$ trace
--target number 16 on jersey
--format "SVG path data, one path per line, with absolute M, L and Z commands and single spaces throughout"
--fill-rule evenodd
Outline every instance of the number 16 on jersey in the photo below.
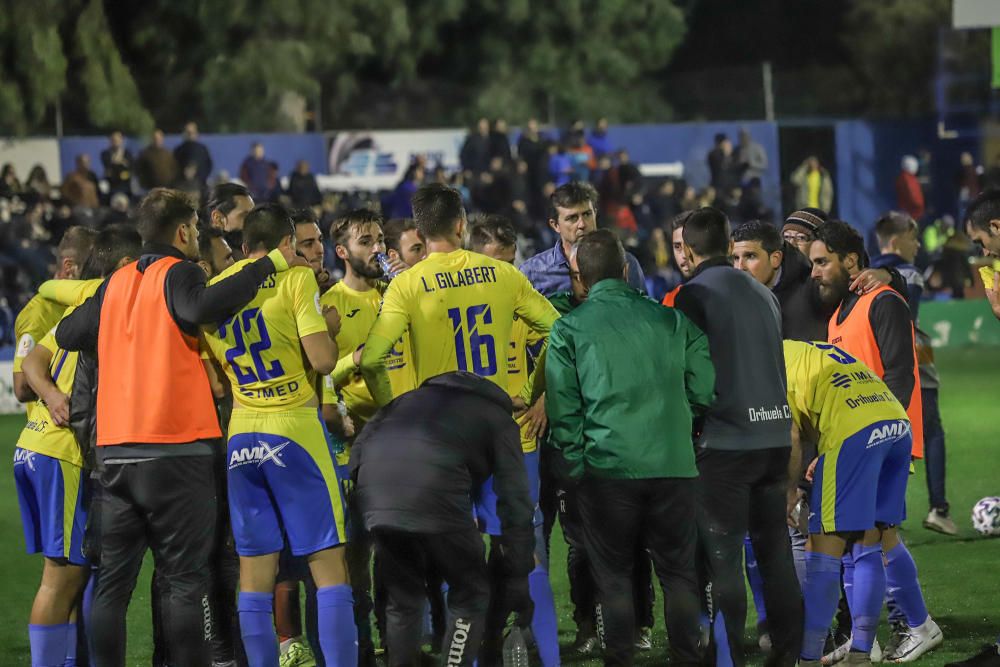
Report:
M 460 308 L 452 308 L 447 311 L 452 324 L 458 370 L 469 371 L 469 357 L 471 356 L 472 372 L 483 377 L 494 376 L 497 372 L 496 348 L 494 336 L 480 332 L 478 327 L 492 324 L 492 316 L 489 304 L 481 304 L 467 307 L 464 316 Z

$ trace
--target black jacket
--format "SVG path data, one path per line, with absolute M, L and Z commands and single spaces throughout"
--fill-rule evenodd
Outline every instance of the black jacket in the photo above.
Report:
M 708 336 L 710 353 L 716 372 L 716 400 L 706 413 L 704 427 L 697 446 L 714 449 L 743 451 L 790 446 L 791 421 L 786 394 L 786 375 L 782 343 L 780 306 L 774 294 L 748 274 L 732 267 L 726 258 L 720 257 L 703 261 L 678 293 L 675 306 L 691 319 Z
M 474 525 L 471 497 L 492 474 L 498 499 L 497 508 L 505 551 L 524 575 L 533 568 L 533 514 L 518 428 L 511 416 L 511 399 L 496 384 L 469 373 L 454 372 L 432 377 L 415 390 L 402 395 L 381 409 L 363 430 L 351 449 L 351 470 L 357 484 L 355 492 L 366 529 L 389 528 L 413 533 L 430 534 L 466 530 Z
M 778 282 L 772 289 L 781 306 L 783 338 L 802 341 L 825 341 L 827 337 L 827 324 L 835 309 L 823 306 L 819 297 L 818 289 L 811 277 L 811 264 L 808 258 L 792 245 L 784 243 L 783 258 Z

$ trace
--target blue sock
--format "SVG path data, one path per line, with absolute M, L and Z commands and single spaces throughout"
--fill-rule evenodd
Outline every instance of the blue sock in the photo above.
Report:
M 29 624 L 29 639 L 31 655 L 31 667 L 63 667 L 66 656 L 66 647 L 67 633 L 65 624 L 53 625 L 37 625 Z
M 238 611 L 241 634 L 249 666 L 254 667 L 273 667 L 278 664 L 279 656 L 278 644 L 273 621 L 273 593 L 251 592 L 239 592 L 238 597 Z
M 554 598 L 547 571 L 539 565 L 528 576 L 530 596 L 534 604 L 534 613 L 531 625 L 543 667 L 557 667 L 560 663 L 557 620 Z
M 885 570 L 888 585 L 899 607 L 905 615 L 907 624 L 911 627 L 921 626 L 928 619 L 928 613 L 918 579 L 916 565 L 910 553 L 904 544 L 901 542 L 886 554 L 886 565 Z
M 77 623 L 69 623 L 64 626 L 66 630 L 66 654 L 63 667 L 76 667 L 77 663 L 76 659 L 77 639 Z
M 886 584 L 886 569 L 883 563 L 880 544 L 868 546 L 857 543 L 852 547 L 852 554 L 855 565 L 852 614 L 853 628 L 851 649 L 865 654 L 870 653 L 873 645 L 885 594 Z
M 320 644 L 327 665 L 331 667 L 356 667 L 358 660 L 358 635 L 354 617 L 354 605 L 352 588 L 346 584 L 318 588 L 316 594 Z
M 732 667 L 734 666 L 728 641 L 725 622 L 723 614 L 719 611 L 713 624 L 713 635 L 716 646 L 716 667 Z
M 818 660 L 822 658 L 824 646 L 831 622 L 835 614 L 839 597 L 841 566 L 840 558 L 816 552 L 806 552 L 807 576 L 803 593 L 804 601 L 804 631 L 801 658 L 809 660 Z
M 844 595 L 849 609 L 853 616 L 853 594 L 855 566 L 853 555 L 849 552 L 842 557 L 842 572 Z
M 759 624 L 766 623 L 767 617 L 763 594 L 763 583 L 751 542 L 749 536 L 745 538 L 744 546 L 747 577 L 750 586 Z

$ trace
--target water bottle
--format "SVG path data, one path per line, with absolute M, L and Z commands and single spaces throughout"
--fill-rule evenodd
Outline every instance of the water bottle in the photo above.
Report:
M 502 661 L 503 667 L 528 667 L 529 663 L 527 645 L 522 631 L 520 627 L 515 624 L 510 630 L 503 644 L 502 651 Z
M 399 272 L 393 270 L 388 256 L 384 253 L 378 253 L 376 256 L 378 262 L 386 278 L 390 280 L 394 278 Z

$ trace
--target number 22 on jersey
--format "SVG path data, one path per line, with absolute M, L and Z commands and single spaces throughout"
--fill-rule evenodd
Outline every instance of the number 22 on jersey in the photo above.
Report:
M 259 308 L 249 308 L 227 320 L 220 326 L 218 334 L 220 338 L 227 339 L 227 329 L 231 328 L 233 344 L 225 353 L 226 360 L 230 365 L 237 380 L 240 385 L 271 380 L 281 377 L 285 372 L 280 362 L 276 360 L 266 363 L 261 354 L 270 348 L 272 344 L 263 316 Z M 252 366 L 239 364 L 237 360 L 245 355 L 249 355 Z

